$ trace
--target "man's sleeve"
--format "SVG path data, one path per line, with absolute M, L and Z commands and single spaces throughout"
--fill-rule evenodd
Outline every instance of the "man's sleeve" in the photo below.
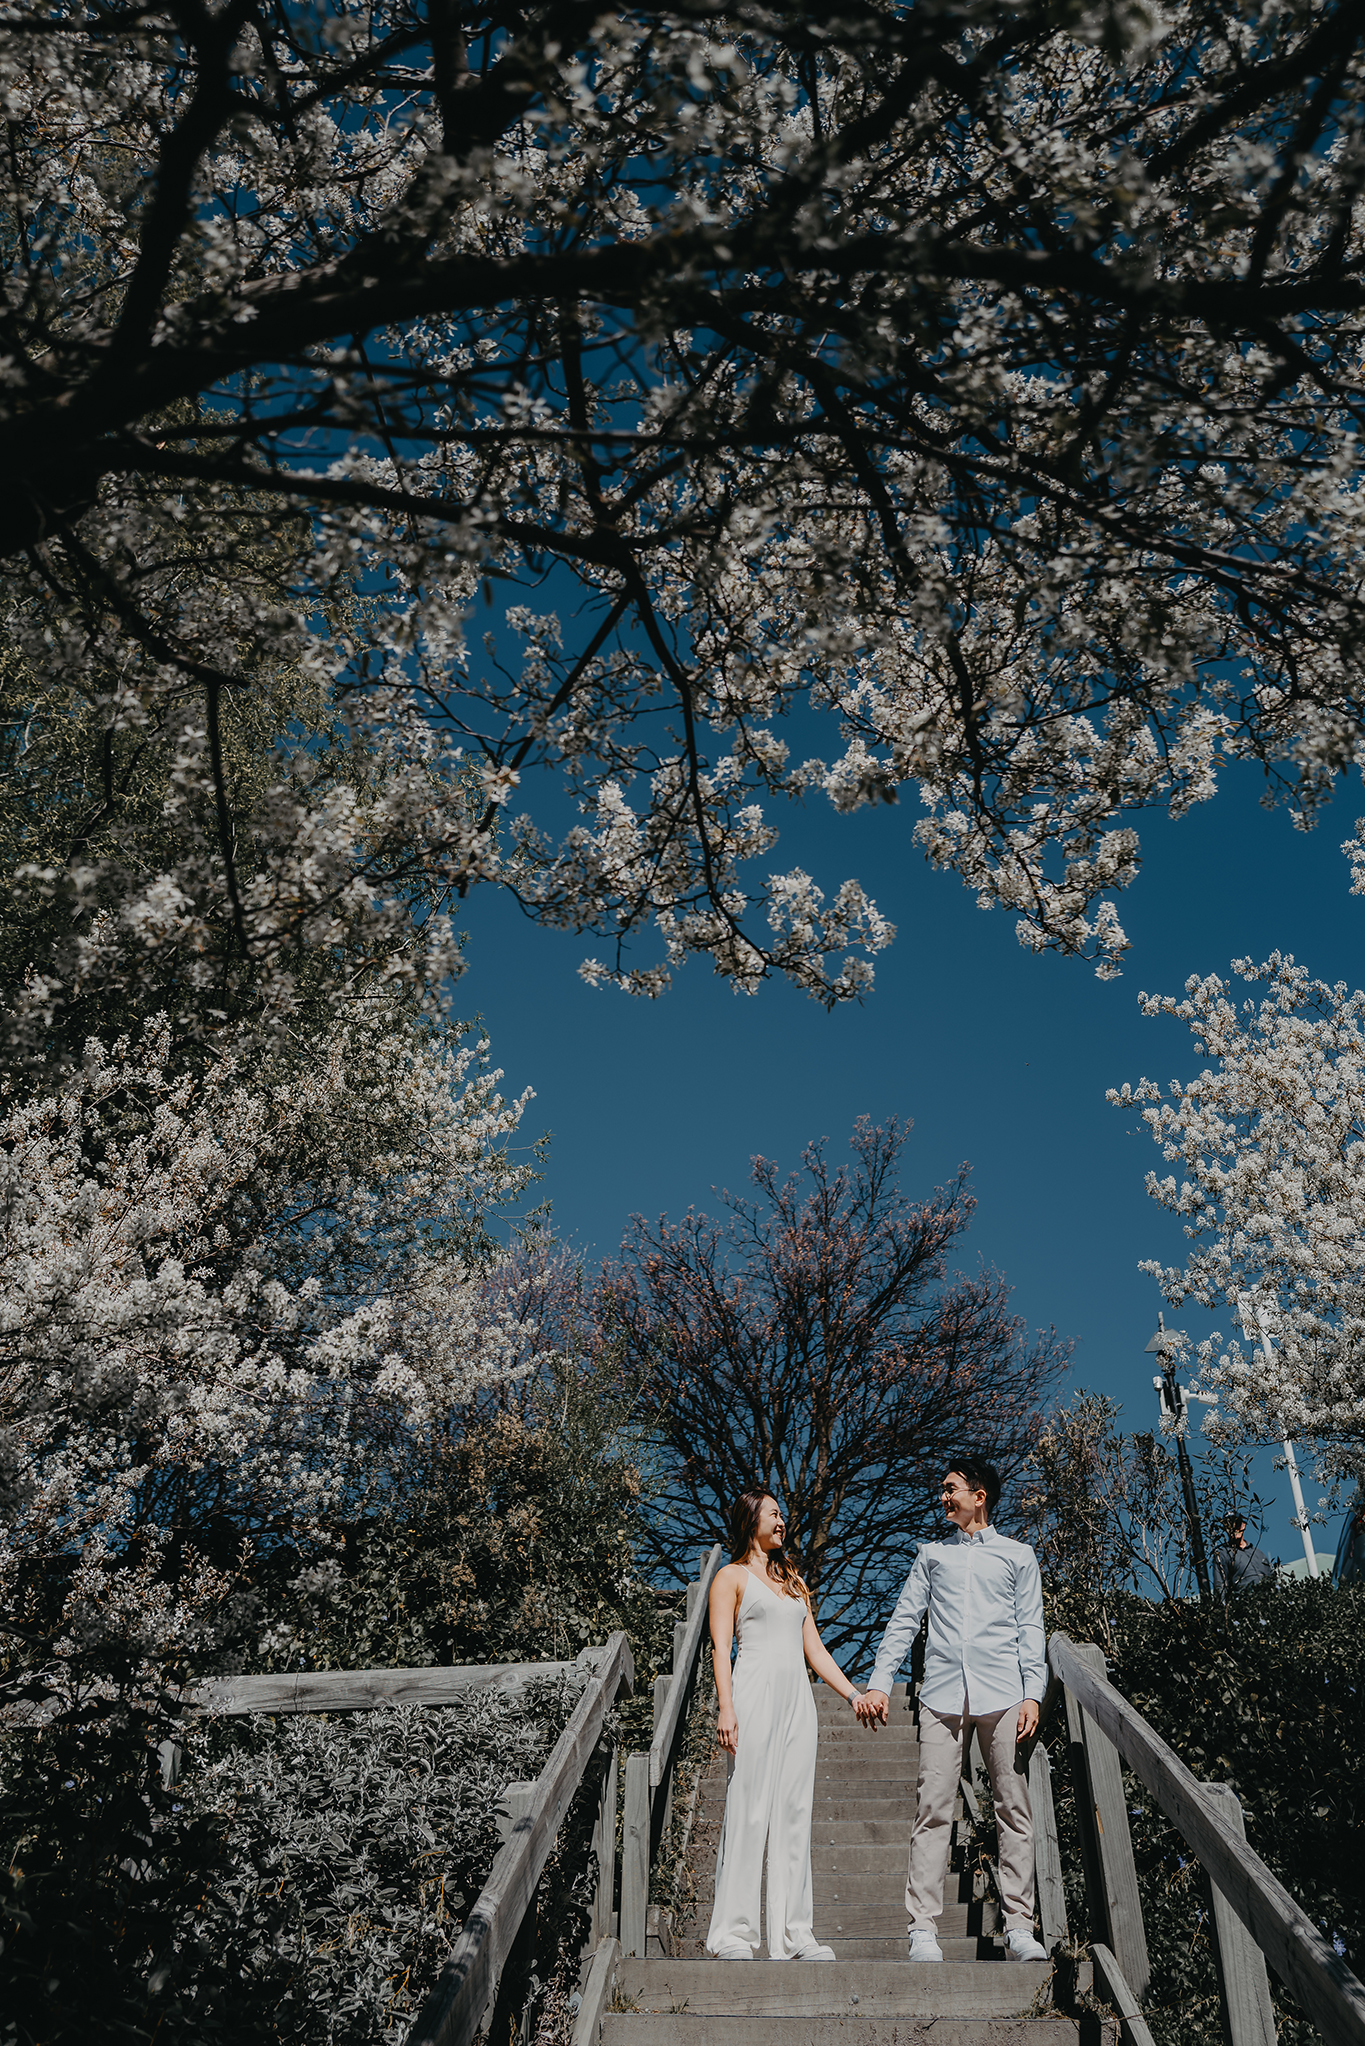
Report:
M 1023 1680 L 1023 1698 L 1041 1704 L 1047 1689 L 1046 1643 L 1044 1627 L 1040 1570 L 1034 1551 L 1023 1544 L 1024 1554 L 1015 1573 L 1015 1610 L 1020 1668 Z
M 916 1557 L 879 1646 L 869 1688 L 889 1694 L 928 1605 L 930 1584 L 926 1554 L 923 1546 Z

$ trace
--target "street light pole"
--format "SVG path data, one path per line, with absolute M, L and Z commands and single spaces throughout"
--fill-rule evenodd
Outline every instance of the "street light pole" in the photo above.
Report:
M 1201 1599 L 1208 1601 L 1212 1599 L 1212 1590 L 1194 1486 L 1192 1466 L 1185 1443 L 1183 1426 L 1187 1405 L 1186 1391 L 1176 1382 L 1174 1367 L 1169 1355 L 1164 1327 L 1164 1314 L 1158 1314 L 1158 1334 L 1146 1345 L 1147 1352 L 1158 1354 L 1162 1365 L 1162 1374 L 1152 1380 L 1159 1396 L 1163 1415 L 1173 1419 L 1178 1465 L 1190 1534 L 1192 1558 Z
M 1295 1523 L 1301 1534 L 1308 1576 L 1315 1581 L 1319 1576 L 1314 1543 L 1305 1506 L 1294 1447 L 1286 1432 L 1282 1440 L 1296 1513 Z M 1264 1360 L 1269 1374 L 1273 1373 L 1274 1359 L 1270 1331 L 1262 1303 L 1253 1295 L 1240 1297 L 1253 1305 Z

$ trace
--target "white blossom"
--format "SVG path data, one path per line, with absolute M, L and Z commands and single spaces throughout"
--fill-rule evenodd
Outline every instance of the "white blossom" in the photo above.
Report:
M 1206 1384 L 1220 1395 L 1220 1409 L 1205 1427 L 1265 1439 L 1291 1434 L 1317 1441 L 1329 1465 L 1360 1465 L 1365 1434 L 1365 994 L 1314 980 L 1291 957 L 1274 954 L 1263 965 L 1234 961 L 1237 978 L 1262 989 L 1259 999 L 1236 1000 L 1234 985 L 1215 976 L 1188 980 L 1184 998 L 1142 996 L 1145 1014 L 1173 1016 L 1187 1023 L 1204 1066 L 1197 1076 L 1162 1086 L 1145 1079 L 1109 1093 L 1116 1105 L 1134 1104 L 1172 1172 L 1147 1174 L 1147 1191 L 1163 1208 L 1180 1217 L 1193 1246 L 1183 1267 L 1144 1262 L 1174 1307 L 1190 1301 L 1231 1318 L 1242 1334 L 1205 1339 L 1196 1350 Z
M 1138 812 L 1210 801 L 1225 760 L 1256 759 L 1299 821 L 1311 822 L 1338 774 L 1363 765 L 1360 426 L 1365 29 L 1342 12 L 1325 72 L 1320 0 L 1117 0 L 1061 10 L 1028 0 L 809 9 L 543 3 L 509 17 L 459 3 L 435 18 L 408 0 L 302 0 L 277 17 L 113 14 L 78 0 L 0 6 L 6 332 L 0 396 L 7 643 L 29 674 L 82 676 L 94 645 L 110 669 L 110 728 L 173 712 L 183 722 L 179 850 L 157 874 L 78 857 L 27 884 L 106 911 L 128 946 L 175 948 L 206 981 L 249 971 L 273 1013 L 292 1013 L 291 947 L 368 933 L 394 974 L 434 984 L 459 964 L 447 917 L 472 886 L 510 887 L 530 916 L 601 940 L 587 977 L 654 995 L 697 952 L 744 990 L 777 971 L 825 1002 L 861 996 L 891 926 L 855 886 L 812 876 L 776 840 L 789 801 L 913 802 L 920 850 L 1015 917 L 1024 943 L 1081 952 L 1116 973 L 1127 944 L 1114 902 L 1139 871 Z M 315 679 L 317 719 L 250 816 L 235 817 L 215 749 L 215 707 L 283 668 Z M 74 971 L 112 971 L 99 949 L 34 984 L 32 1040 Z M 328 779 L 315 734 L 338 726 L 371 774 Z M 267 590 L 252 553 L 266 536 L 289 555 Z M 234 896 L 234 830 L 253 848 Z
M 403 1465 L 393 1439 L 438 1425 L 479 1387 L 506 1381 L 534 1365 L 514 1305 L 488 1278 L 498 1262 L 483 1228 L 484 1211 L 523 1189 L 530 1169 L 506 1154 L 526 1101 L 505 1103 L 475 1049 L 458 1048 L 379 1002 L 314 1043 L 241 1063 L 230 1054 L 178 1073 L 164 1020 L 108 1048 L 92 1039 L 82 1067 L 56 1090 L 5 1104 L 0 1144 L 0 1610 L 20 1628 L 36 1582 L 66 1585 L 39 1649 L 53 1667 L 110 1671 L 112 1656 L 136 1668 L 209 1663 L 228 1647 L 241 1653 L 252 1548 L 286 1541 L 307 1564 L 342 1509 L 353 1512 Z M 237 1560 L 204 1538 L 215 1524 L 231 1528 Z

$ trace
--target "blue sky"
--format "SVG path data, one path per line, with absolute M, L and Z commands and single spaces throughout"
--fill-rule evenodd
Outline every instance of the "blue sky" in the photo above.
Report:
M 1365 805 L 1360 789 L 1347 785 L 1311 834 L 1293 830 L 1287 812 L 1261 809 L 1259 776 L 1241 769 L 1225 778 L 1221 797 L 1176 823 L 1156 815 L 1141 821 L 1144 870 L 1118 906 L 1132 944 L 1121 980 L 1100 984 L 1086 962 L 1025 953 L 1004 914 L 983 912 L 959 881 L 929 869 L 913 844 L 914 804 L 839 819 L 822 805 L 781 815 L 777 862 L 804 865 L 828 891 L 852 873 L 899 926 L 868 1002 L 831 1013 L 781 983 L 738 997 L 700 962 L 689 964 L 657 1003 L 585 987 L 574 968 L 595 942 L 538 930 L 488 890 L 465 907 L 469 968 L 456 996 L 461 1014 L 481 1013 L 509 1091 L 535 1087 L 527 1129 L 552 1136 L 544 1185 L 559 1234 L 592 1262 L 615 1251 L 632 1212 L 654 1217 L 714 1206 L 713 1187 L 744 1188 L 755 1152 L 794 1168 L 807 1141 L 824 1135 L 838 1158 L 858 1115 L 913 1119 L 901 1183 L 923 1193 L 969 1160 L 979 1206 L 959 1262 L 996 1265 L 1012 1283 L 1017 1311 L 1076 1339 L 1073 1382 L 1120 1401 L 1126 1427 L 1150 1427 L 1156 1410 L 1146 1345 L 1162 1302 L 1138 1260 L 1181 1258 L 1181 1233 L 1144 1193 L 1144 1174 L 1160 1157 L 1134 1117 L 1105 1103 L 1107 1086 L 1189 1073 L 1195 1065 L 1184 1026 L 1140 1016 L 1138 991 L 1177 992 L 1191 973 L 1225 972 L 1234 957 L 1289 951 L 1322 978 L 1365 984 L 1365 899 L 1351 896 L 1341 844 Z M 1287 1560 L 1300 1554 L 1287 1485 L 1264 1456 L 1257 1471 L 1261 1491 L 1274 1497 L 1264 1545 Z M 1334 1518 L 1316 1546 L 1334 1546 Z

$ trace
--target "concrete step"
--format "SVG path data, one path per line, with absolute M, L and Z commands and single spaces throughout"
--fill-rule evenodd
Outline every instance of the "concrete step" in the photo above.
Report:
M 1026 2015 L 1053 1974 L 1049 1964 L 960 1961 L 912 1965 L 903 1960 L 839 1960 L 830 1963 L 742 1962 L 623 1958 L 619 1964 L 613 2000 L 619 2013 L 656 2012 L 698 2018 L 730 2017 L 749 2021 L 846 2016 L 855 2011 L 860 2018 L 1008 2018 Z M 792 2033 L 783 2033 L 783 2046 L 791 2046 Z M 705 2031 L 706 2046 L 713 2046 L 710 2026 Z
M 794 2026 L 788 2017 L 712 2016 L 705 2021 L 705 2046 L 1116 2046 L 1117 2027 L 1097 2018 L 930 2018 L 921 2022 L 854 2014 L 811 2017 Z M 699 2027 L 689 2013 L 609 2013 L 603 2020 L 602 2046 L 699 2046 Z

